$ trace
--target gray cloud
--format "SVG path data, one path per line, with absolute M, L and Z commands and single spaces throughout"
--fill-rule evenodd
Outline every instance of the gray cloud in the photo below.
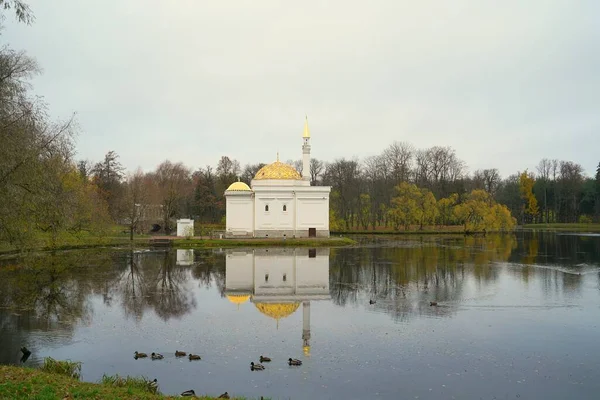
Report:
M 279 150 L 282 159 L 299 158 L 304 115 L 308 113 L 313 139 L 313 156 L 330 161 L 338 157 L 362 157 L 379 153 L 394 140 L 407 141 L 420 148 L 436 145 L 452 146 L 471 169 L 497 167 L 504 176 L 534 166 L 543 157 L 573 160 L 582 164 L 589 175 L 600 160 L 597 150 L 600 146 L 600 26 L 595 19 L 600 13 L 600 3 L 589 1 L 408 1 L 306 1 L 294 3 L 267 0 L 226 2 L 132 0 L 122 1 L 29 1 L 37 20 L 31 27 L 20 25 L 7 18 L 1 39 L 37 58 L 45 73 L 35 80 L 36 93 L 44 95 L 54 116 L 64 117 L 77 110 L 82 131 L 78 141 L 79 157 L 97 160 L 113 148 L 130 170 L 139 165 L 148 171 L 167 158 L 195 168 L 216 162 L 222 154 L 247 162 L 271 162 Z

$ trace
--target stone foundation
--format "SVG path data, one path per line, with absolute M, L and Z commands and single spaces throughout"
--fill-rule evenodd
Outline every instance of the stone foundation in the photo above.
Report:
M 227 231 L 229 232 L 225 232 L 224 238 L 231 239 L 243 239 L 252 238 L 254 237 L 252 233 L 253 232 L 233 231 Z
M 254 237 L 259 238 L 295 238 L 308 238 L 309 234 L 308 229 L 304 230 L 300 230 L 295 232 L 292 230 L 259 230 L 255 231 Z M 316 238 L 328 238 L 330 235 L 329 230 L 316 230 Z

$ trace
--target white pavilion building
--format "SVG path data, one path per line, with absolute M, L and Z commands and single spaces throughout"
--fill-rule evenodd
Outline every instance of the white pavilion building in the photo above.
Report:
M 303 135 L 303 144 L 302 175 L 293 167 L 278 160 L 260 169 L 252 180 L 250 186 L 242 182 L 233 182 L 225 192 L 226 204 L 226 238 L 239 237 L 279 238 L 286 237 L 329 237 L 329 198 L 331 186 L 310 186 L 310 132 L 306 120 Z

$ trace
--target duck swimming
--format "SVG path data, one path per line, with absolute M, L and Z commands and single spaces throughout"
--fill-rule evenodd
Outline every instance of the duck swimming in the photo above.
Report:
M 433 302 L 430 302 L 430 306 L 436 306 L 439 304 L 435 301 L 431 301 Z
M 155 353 L 153 352 L 151 355 L 151 359 L 154 360 L 159 360 L 164 358 L 165 357 L 161 354 Z
M 147 354 L 145 353 L 140 353 L 136 351 L 135 350 L 134 357 L 135 359 L 140 358 L 146 358 L 147 356 Z
M 190 353 L 188 357 L 190 361 L 193 360 L 201 360 L 201 357 L 198 355 L 192 354 Z
M 302 365 L 302 361 L 295 359 L 289 358 L 288 360 L 288 364 L 291 366 L 298 366 Z
M 264 362 L 271 362 L 271 358 L 264 356 L 261 355 L 260 357 L 260 361 L 261 363 Z
M 251 362 L 251 369 L 252 371 L 257 370 L 263 370 L 265 369 L 264 365 L 260 364 L 256 364 L 253 362 Z
M 195 391 L 193 390 L 188 390 L 181 393 L 181 395 L 182 397 L 186 397 L 195 396 Z
M 228 393 L 229 392 L 226 392 L 222 394 L 217 398 L 229 399 L 230 397 Z
M 182 357 L 187 355 L 187 353 L 185 352 L 176 350 L 175 354 L 177 358 L 178 357 Z

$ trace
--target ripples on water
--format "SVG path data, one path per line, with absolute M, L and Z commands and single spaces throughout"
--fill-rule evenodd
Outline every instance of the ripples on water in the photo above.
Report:
M 162 393 L 174 394 L 189 389 L 218 396 L 225 391 L 238 396 L 284 398 L 421 398 L 496 398 L 595 399 L 600 391 L 599 330 L 600 318 L 600 237 L 545 234 L 520 234 L 516 236 L 461 237 L 362 237 L 360 247 L 340 249 L 274 249 L 206 251 L 73 251 L 19 260 L 3 260 L 0 276 L 0 363 L 18 363 L 22 344 L 34 351 L 26 365 L 38 365 L 45 356 L 83 361 L 83 380 L 98 381 L 103 374 L 142 375 L 158 379 Z M 274 359 L 263 372 L 251 372 L 248 365 L 263 353 Z M 134 350 L 163 353 L 165 360 L 133 359 Z M 200 354 L 203 360 L 192 362 L 174 355 L 175 349 Z M 290 357 L 303 359 L 302 367 L 289 367 L 285 361 Z

